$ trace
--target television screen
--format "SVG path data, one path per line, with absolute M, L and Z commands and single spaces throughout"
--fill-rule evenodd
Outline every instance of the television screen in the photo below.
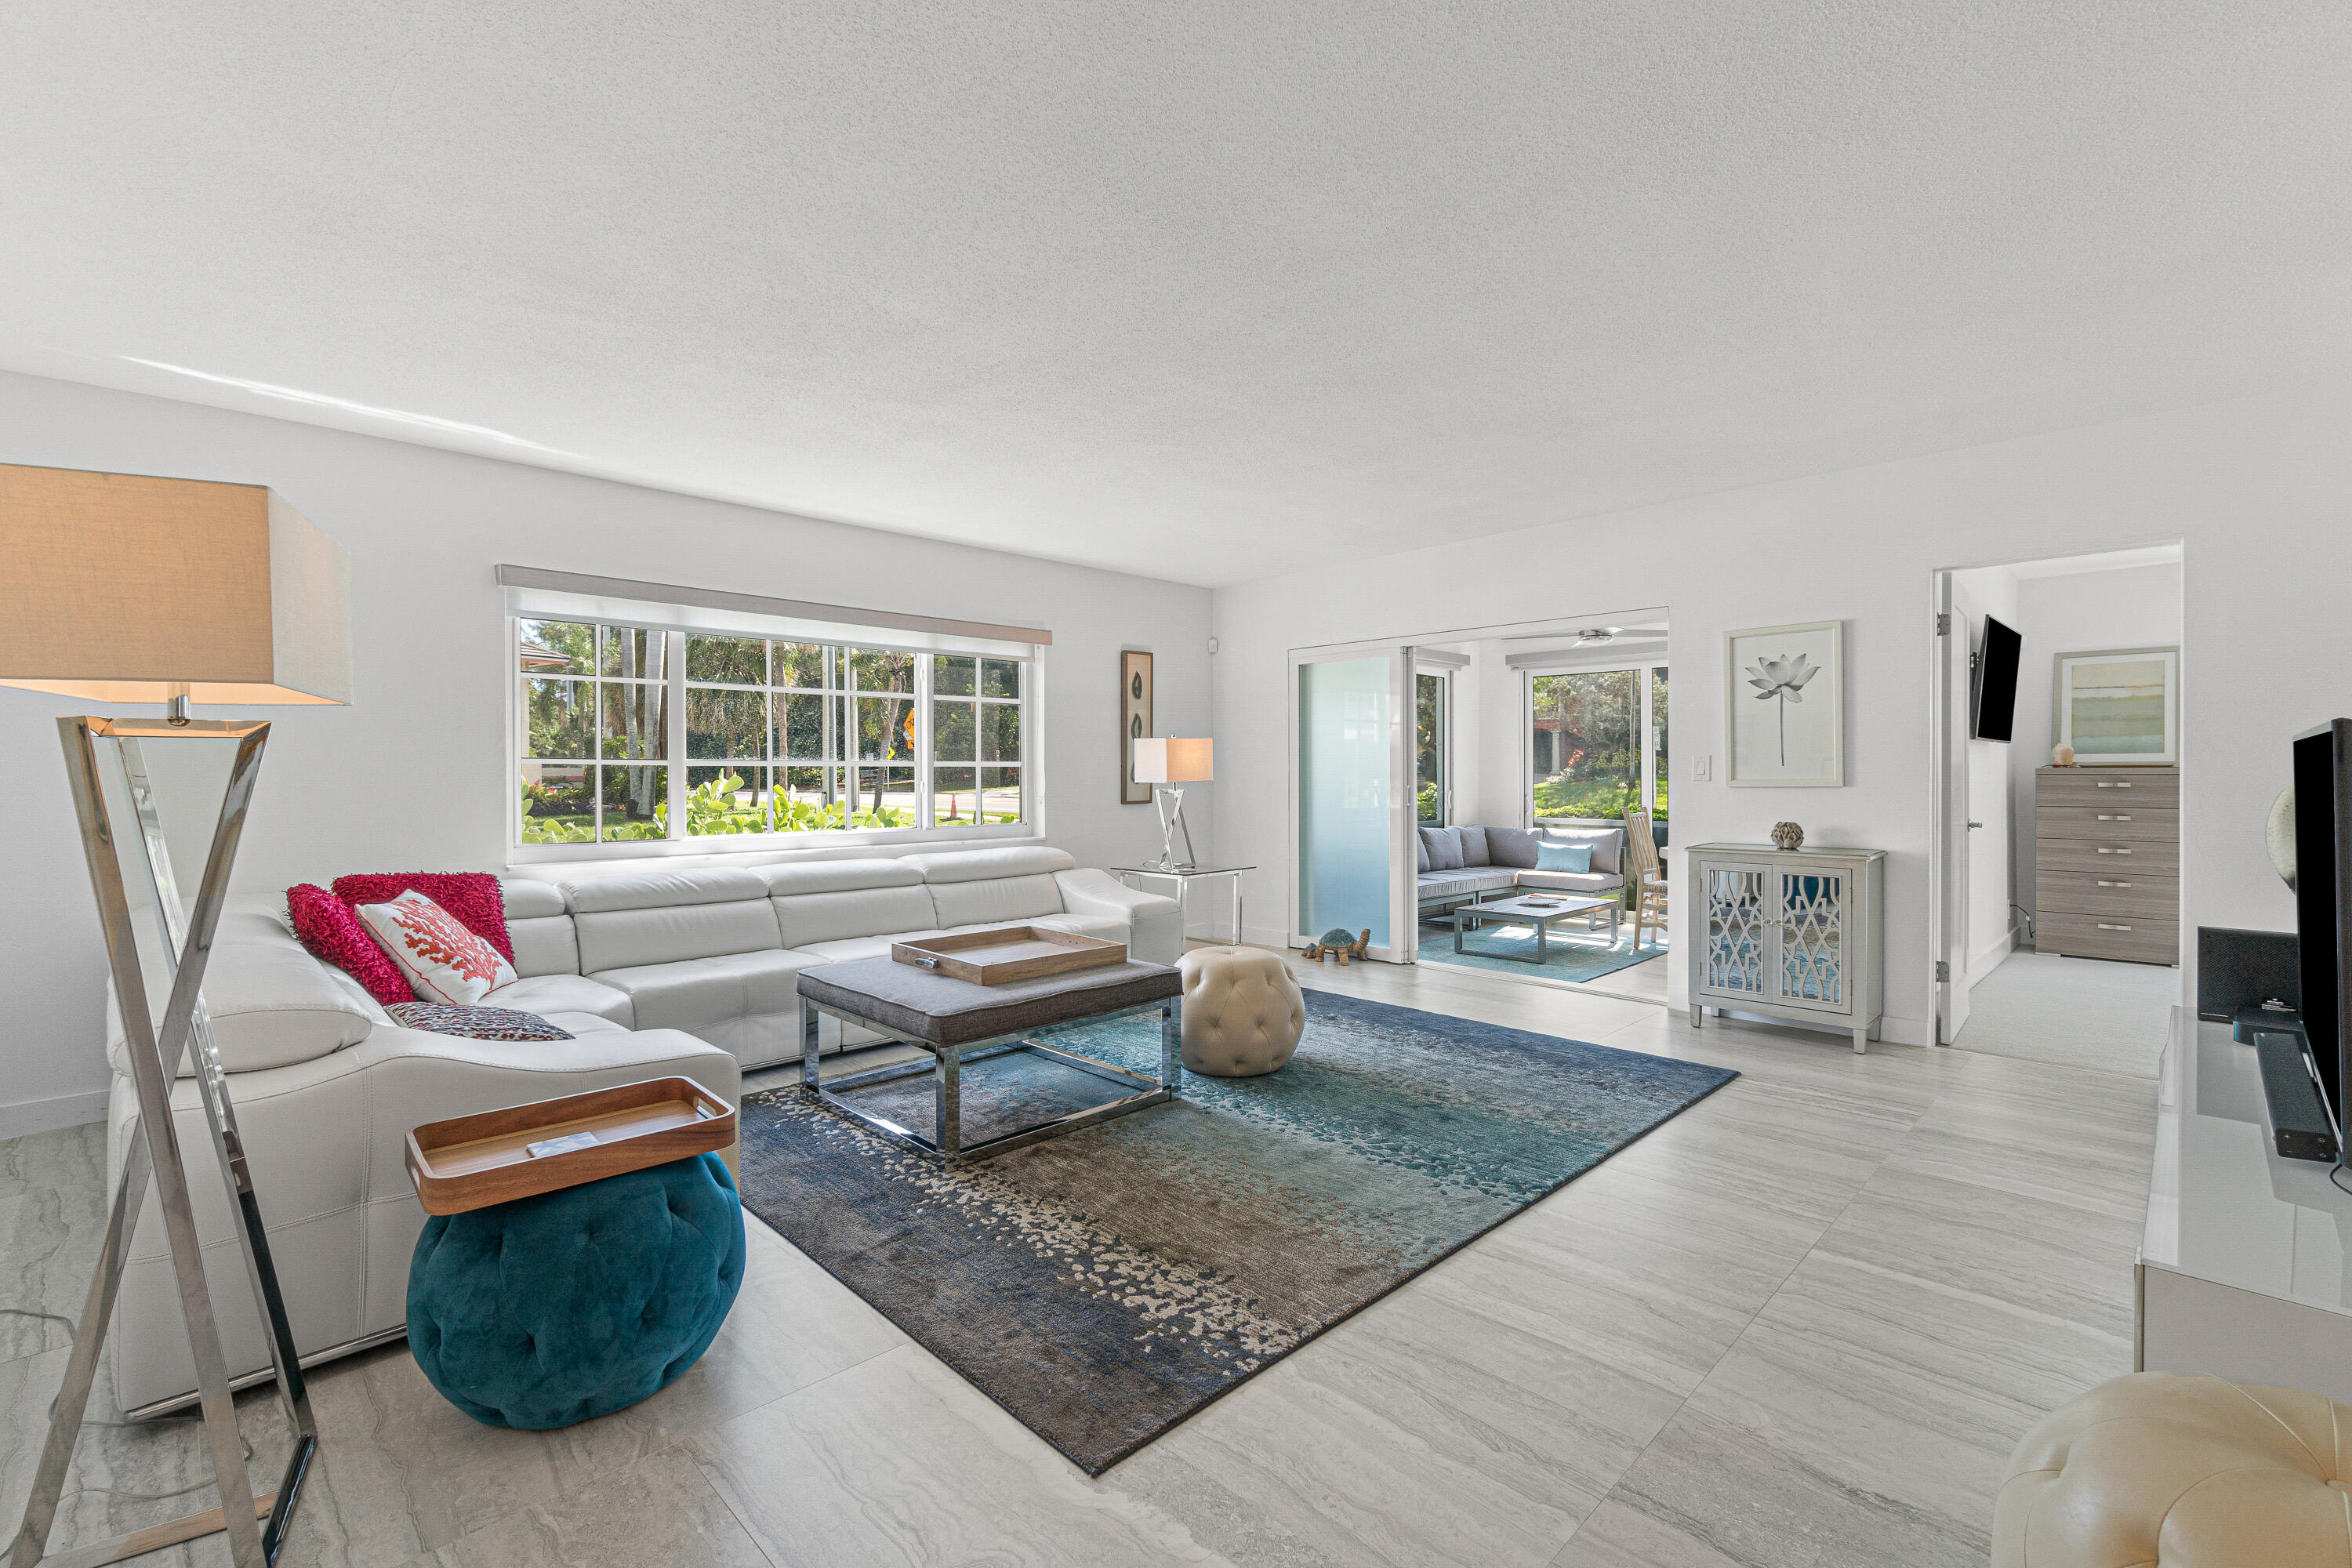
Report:
M 2352 895 L 2352 879 L 2347 876 L 2346 857 L 2352 849 L 2352 721 L 2339 719 L 2295 738 L 2294 748 L 2295 882 L 2302 1018 L 2315 1068 L 2340 1127 L 2344 1117 L 2346 1020 L 2352 1016 L 2352 973 L 2346 965 L 2344 945 L 2352 926 L 2346 902 Z
M 2021 635 L 1997 619 L 1987 616 L 1975 673 L 1974 714 L 1971 733 L 1975 739 L 2005 742 L 2011 741 L 2021 648 Z

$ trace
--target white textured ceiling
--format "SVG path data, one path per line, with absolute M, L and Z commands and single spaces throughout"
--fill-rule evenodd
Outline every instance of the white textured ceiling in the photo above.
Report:
M 0 54 L 0 366 L 283 415 L 877 526 L 1209 584 L 1299 567 L 1331 548 L 1377 552 L 2236 395 L 2352 350 L 2352 6 L 2340 0 L 1720 0 L 1701 4 L 1102 4 L 423 3 L 352 5 L 7 0 Z

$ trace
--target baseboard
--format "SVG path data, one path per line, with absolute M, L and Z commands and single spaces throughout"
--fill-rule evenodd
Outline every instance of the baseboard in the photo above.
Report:
M 2012 926 L 2002 937 L 1970 957 L 1968 969 L 1968 987 L 1972 990 L 1993 972 L 2019 945 L 2020 931 Z
M 102 1089 L 38 1100 L 0 1104 L 0 1139 L 9 1139 L 44 1131 L 100 1122 L 105 1119 L 109 1095 Z

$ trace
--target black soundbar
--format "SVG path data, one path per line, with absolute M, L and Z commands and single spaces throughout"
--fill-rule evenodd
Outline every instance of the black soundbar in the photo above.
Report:
M 2256 1024 L 2241 1031 L 2250 1036 L 2256 1048 L 2277 1152 L 2284 1158 L 2335 1163 L 2337 1156 L 2336 1135 L 2300 1027 Z

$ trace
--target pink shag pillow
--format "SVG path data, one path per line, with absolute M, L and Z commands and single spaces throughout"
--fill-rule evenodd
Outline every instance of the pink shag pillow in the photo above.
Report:
M 327 889 L 304 883 L 287 889 L 289 919 L 302 945 L 316 957 L 353 975 L 375 1000 L 387 1006 L 415 1000 L 412 987 L 391 956 L 374 941 L 351 906 Z
M 488 873 L 419 873 L 349 875 L 336 879 L 331 885 L 333 895 L 353 908 L 362 904 L 389 903 L 411 889 L 423 893 L 511 963 L 514 955 L 498 878 Z M 405 993 L 399 1000 L 412 999 Z

